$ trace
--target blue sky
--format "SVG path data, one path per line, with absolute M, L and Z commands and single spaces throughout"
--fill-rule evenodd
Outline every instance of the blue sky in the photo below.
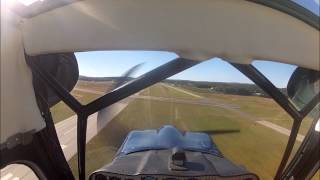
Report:
M 319 0 L 291 0 L 298 4 L 313 12 L 314 13 L 319 16 Z
M 76 55 L 78 61 L 80 74 L 82 75 L 94 77 L 103 77 L 120 76 L 132 67 L 138 64 L 143 63 L 135 75 L 136 77 L 145 73 L 178 57 L 175 53 L 155 51 L 93 51 L 89 52 L 78 52 Z M 179 79 L 201 81 L 226 82 L 253 83 L 236 69 L 226 62 L 218 58 L 214 58 L 209 60 L 205 61 L 198 65 L 173 76 L 169 79 Z M 261 61 L 252 63 L 278 87 L 285 87 L 289 78 L 294 70 L 295 66 L 278 63 Z

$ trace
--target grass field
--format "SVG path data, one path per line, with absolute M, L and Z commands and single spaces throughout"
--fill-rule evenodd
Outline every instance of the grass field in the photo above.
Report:
M 223 103 L 227 103 L 234 104 L 239 106 L 241 111 L 248 113 L 253 116 L 262 120 L 265 120 L 289 129 L 292 127 L 293 120 L 274 100 L 270 98 L 259 97 L 255 96 L 245 96 L 225 94 L 209 93 L 205 93 L 195 88 L 185 87 L 180 87 L 180 88 L 188 90 L 201 96 L 219 101 Z M 312 122 L 312 118 L 306 117 L 303 121 L 300 129 L 299 134 L 305 135 L 310 127 Z
M 112 88 L 112 86 L 113 82 L 109 81 L 103 82 L 85 81 L 79 80 L 76 85 L 74 89 L 86 89 L 103 92 L 106 92 Z M 76 114 L 63 102 L 60 102 L 50 108 L 52 115 L 54 123 L 57 123 L 65 119 L 74 115 Z M 74 90 L 70 93 L 82 104 L 86 104 L 103 95 L 100 95 L 96 94 L 77 90 Z
M 189 95 L 175 90 L 173 90 L 167 86 L 161 85 L 155 85 L 143 90 L 140 94 L 140 95 L 153 96 L 159 97 L 174 98 L 190 99 L 194 99 L 195 97 Z
M 103 81 L 99 82 L 93 81 L 87 81 L 79 80 L 76 85 L 76 88 L 84 89 L 88 89 L 97 91 L 106 92 L 111 89 L 111 88 L 113 84 L 113 82 L 111 81 Z
M 50 108 L 52 116 L 54 123 L 57 123 L 70 117 L 76 114 L 62 101 Z M 81 103 L 84 104 L 86 104 L 100 96 L 95 94 L 83 92 L 75 90 L 70 93 Z
M 223 108 L 185 104 L 178 104 L 171 102 L 163 102 L 137 99 L 132 102 L 95 137 L 87 144 L 87 174 L 111 161 L 114 155 L 129 131 L 135 129 L 158 128 L 166 124 L 172 124 L 182 130 L 202 131 L 223 130 L 232 130 L 236 133 L 218 134 L 212 134 L 212 138 L 226 157 L 238 164 L 245 165 L 249 170 L 258 174 L 263 179 L 272 179 L 281 159 L 288 137 L 268 128 L 258 125 L 252 121 L 240 116 L 236 113 Z M 156 85 L 140 93 L 143 95 L 152 95 L 168 97 L 191 98 L 182 93 L 160 85 Z M 250 97 L 246 102 L 242 102 L 247 106 L 241 107 L 249 113 L 255 107 L 260 109 L 265 100 L 265 107 L 273 106 L 273 104 L 266 99 L 261 100 Z M 69 161 L 74 172 L 76 172 L 76 156 Z M 261 111 L 255 114 L 266 118 L 269 114 Z M 226 101 L 227 96 L 223 96 L 217 95 L 221 101 Z M 235 98 L 241 98 L 231 96 L 229 101 L 236 102 Z M 274 116 L 272 108 L 270 107 L 270 116 Z M 206 97 L 211 98 L 211 96 Z

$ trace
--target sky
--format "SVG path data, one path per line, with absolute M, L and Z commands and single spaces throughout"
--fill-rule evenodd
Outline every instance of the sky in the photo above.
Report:
M 319 0 L 291 0 L 294 2 L 304 7 L 309 10 L 315 14 L 319 16 Z
M 178 57 L 175 53 L 156 51 L 92 51 L 90 52 L 81 52 L 75 53 L 78 61 L 80 75 L 92 77 L 106 77 L 121 76 L 130 68 L 138 64 L 142 64 L 133 76 L 137 77 L 149 71 Z M 252 83 L 249 79 L 228 63 L 218 58 L 212 58 L 182 72 L 170 77 L 170 79 L 178 79 L 198 81 L 225 82 Z M 286 87 L 288 81 L 296 66 L 266 61 L 254 61 L 253 65 L 259 70 L 272 82 L 278 87 Z

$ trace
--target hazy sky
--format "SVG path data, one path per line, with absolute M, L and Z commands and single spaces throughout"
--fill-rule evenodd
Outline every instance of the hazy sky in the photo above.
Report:
M 80 74 L 82 75 L 94 77 L 103 77 L 120 76 L 132 67 L 138 64 L 143 63 L 139 70 L 136 72 L 135 77 L 145 73 L 178 57 L 176 54 L 168 52 L 150 51 L 94 51 L 90 52 L 83 52 L 75 53 L 78 61 Z M 253 83 L 236 69 L 228 63 L 217 58 L 213 58 L 171 77 L 170 79 L 179 79 L 201 81 L 226 82 Z M 278 63 L 268 62 L 255 62 L 254 65 L 263 73 L 278 87 L 286 87 L 289 78 L 296 67 L 295 66 Z

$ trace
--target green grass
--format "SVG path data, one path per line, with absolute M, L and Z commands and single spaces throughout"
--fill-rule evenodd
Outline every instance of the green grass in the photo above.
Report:
M 320 170 L 318 168 L 318 170 L 312 178 L 311 180 L 319 180 L 320 174 Z
M 60 102 L 52 107 L 53 108 L 50 108 L 52 116 L 54 123 L 57 123 L 66 119 L 74 115 L 75 113 L 65 104 L 62 101 Z
M 79 80 L 76 85 L 77 88 L 84 89 L 88 89 L 97 91 L 106 92 L 107 92 L 112 89 L 114 83 L 111 81 L 97 81 L 99 82 L 93 81 L 87 81 Z
M 52 116 L 54 123 L 57 123 L 66 119 L 76 114 L 62 101 L 50 108 Z M 97 98 L 99 95 L 83 92 L 75 90 L 70 93 L 81 103 L 84 104 L 86 104 Z
M 158 84 L 152 86 L 144 90 L 140 93 L 140 95 L 151 96 L 161 97 L 172 98 L 188 99 L 192 99 L 196 98 L 185 93 L 181 92 L 178 91 L 163 85 L 158 83 Z
M 186 89 L 194 93 L 203 97 L 209 98 L 216 101 L 220 101 L 223 103 L 227 103 L 237 105 L 239 106 L 241 111 L 245 112 L 261 120 L 265 120 L 286 128 L 291 130 L 292 126 L 293 120 L 273 99 L 269 98 L 260 97 L 254 96 L 249 96 L 231 95 L 227 94 L 209 93 L 199 92 L 201 91 L 194 88 L 185 87 L 181 89 Z M 306 117 L 303 121 L 299 130 L 299 134 L 305 135 L 309 129 L 312 122 L 312 118 Z
M 135 129 L 158 128 L 165 124 L 172 124 L 182 130 L 191 130 L 195 131 L 210 130 L 239 130 L 239 133 L 234 133 L 212 136 L 217 145 L 226 157 L 238 164 L 244 165 L 250 170 L 258 174 L 263 179 L 272 179 L 276 169 L 279 163 L 285 146 L 287 141 L 287 137 L 262 126 L 254 124 L 253 122 L 243 119 L 234 113 L 220 108 L 214 108 L 205 106 L 201 106 L 171 103 L 142 100 L 134 100 L 131 104 L 114 119 L 96 136 L 87 144 L 87 174 L 111 161 L 118 148 L 129 131 Z M 76 156 L 70 160 L 71 167 L 76 171 Z

